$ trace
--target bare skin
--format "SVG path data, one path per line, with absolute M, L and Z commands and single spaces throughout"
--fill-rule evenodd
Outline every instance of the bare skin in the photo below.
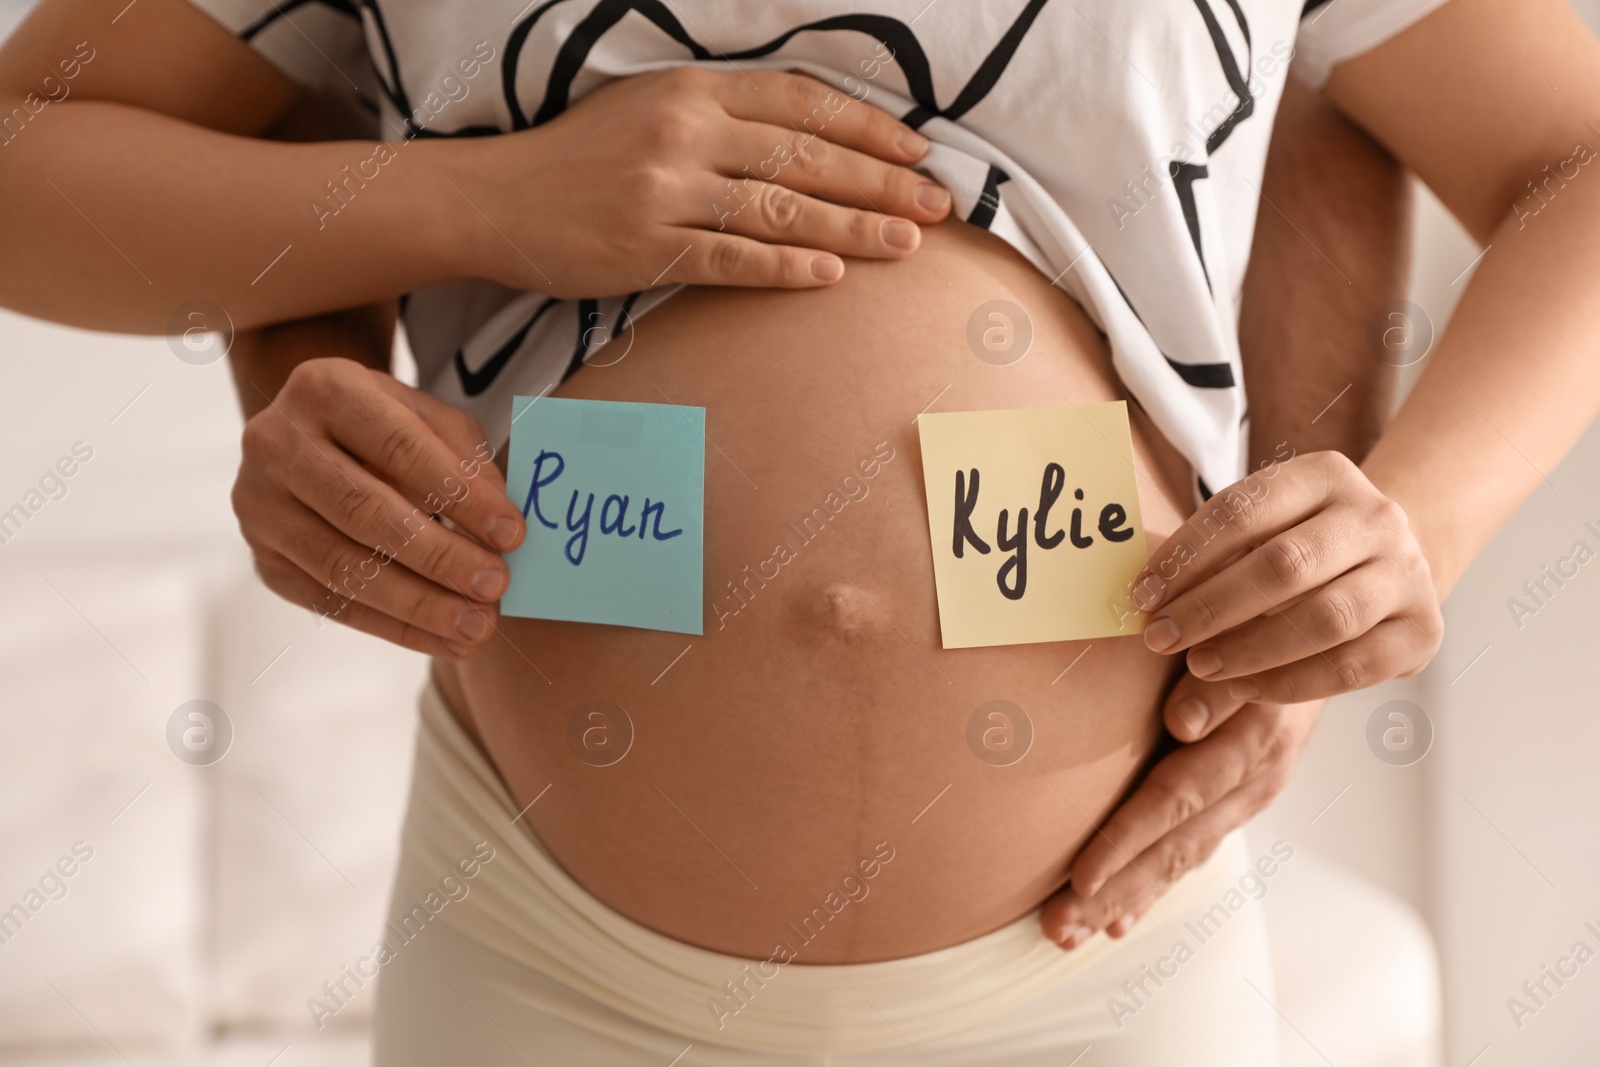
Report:
M 701 289 L 683 295 L 639 322 L 630 354 L 615 366 L 581 369 L 556 396 L 703 405 L 707 410 L 706 637 L 501 617 L 498 632 L 470 662 L 437 664 L 440 684 L 458 715 L 468 717 L 521 807 L 552 786 L 526 817 L 563 866 L 602 902 L 667 935 L 738 956 L 762 956 L 881 840 L 897 851 L 867 899 L 801 954 L 806 963 L 860 961 L 908 956 L 966 940 L 1027 914 L 1063 881 L 1072 854 L 1133 780 L 1160 734 L 1160 704 L 1173 667 L 1132 636 L 1094 642 L 941 650 L 915 420 L 920 409 L 955 410 L 1054 406 L 1122 398 L 1104 343 L 1075 303 L 999 239 L 959 222 L 924 229 L 923 255 L 892 265 L 860 263 L 838 285 L 808 294 Z M 1141 510 L 1152 545 L 1176 528 L 1185 512 L 1185 465 L 1141 416 L 1134 421 Z M 970 313 L 989 299 L 1009 299 L 1026 310 L 1036 331 L 1028 356 L 1007 368 L 978 361 L 965 344 Z M 972 711 L 992 698 L 1016 702 L 1033 721 L 1034 745 L 1022 762 L 1000 769 L 976 759 L 965 737 Z M 614 767 L 590 767 L 566 743 L 570 719 L 592 699 L 619 704 L 633 721 L 633 749 Z M 870 490 L 807 543 L 792 529 L 851 473 Z M 723 583 L 742 580 L 785 541 L 796 554 L 765 586 L 748 585 L 743 609 Z M 862 459 L 877 460 L 877 476 L 862 479 Z
M 1404 178 L 1396 163 L 1313 95 L 1291 82 L 1275 131 L 1273 153 L 1265 180 L 1267 197 L 1296 220 L 1266 210 L 1261 214 L 1252 269 L 1246 280 L 1241 342 L 1254 410 L 1252 425 L 1256 459 L 1268 458 L 1286 442 L 1299 452 L 1332 447 L 1360 457 L 1375 434 L 1382 379 L 1365 343 L 1366 307 L 1400 289 L 1404 275 Z M 1045 911 L 1046 929 L 1069 947 L 1100 928 L 1119 936 L 1190 866 L 1207 856 L 1221 837 L 1267 803 L 1281 788 L 1316 715 L 1317 704 L 1280 707 L 1258 704 L 1247 707 L 1227 729 L 1167 757 L 1102 826 L 1073 864 L 1075 878 L 1106 883 L 1087 899 L 1070 887 Z M 376 367 L 387 367 L 387 338 L 367 328 L 382 315 L 351 313 L 241 334 L 231 354 L 246 413 L 260 411 L 296 365 L 318 357 L 343 356 Z M 1362 294 L 1351 301 L 1346 283 L 1311 246 L 1335 243 L 1346 270 L 1361 283 Z M 347 606 L 340 621 L 379 626 L 365 611 L 374 600 Z M 465 708 L 455 668 L 441 661 L 441 681 Z M 1325 199 L 1336 192 L 1351 198 L 1335 219 L 1320 212 Z M 1070 833 L 1050 847 L 1066 852 L 1077 834 Z M 1329 401 L 1349 384 L 1351 393 L 1326 412 Z M 1185 740 L 1182 724 L 1168 716 L 1168 728 Z M 1305 352 L 1306 360 L 1284 360 L 1283 354 Z M 1308 363 L 1293 375 L 1279 368 Z
M 1476 235 L 1494 240 L 1422 382 L 1361 472 L 1323 460 L 1284 476 L 1303 491 L 1274 496 L 1265 532 L 1314 538 L 1314 546 L 1335 546 L 1264 600 L 1239 595 L 1245 576 L 1258 585 L 1269 558 L 1250 540 L 1219 540 L 1202 566 L 1189 569 L 1158 608 L 1180 636 L 1163 651 L 1222 662 L 1207 673 L 1237 700 L 1312 698 L 1421 668 L 1437 645 L 1437 603 L 1478 548 L 1594 416 L 1600 392 L 1584 340 L 1593 330 L 1600 200 L 1580 181 L 1526 230 L 1510 211 L 1524 181 L 1566 158 L 1600 100 L 1595 44 L 1557 0 L 1456 0 L 1397 38 L 1336 70 L 1328 96 L 1421 174 Z M 395 246 L 393 221 L 418 202 L 453 204 L 444 179 L 492 175 L 479 201 L 513 210 L 537 152 L 490 167 L 482 156 L 448 160 L 416 147 L 414 176 L 385 186 L 364 226 L 313 246 L 291 284 L 251 285 L 248 270 L 289 239 L 297 190 L 351 158 L 354 146 L 271 151 L 206 131 L 254 133 L 288 101 L 257 64 L 251 114 L 221 114 L 216 87 L 240 82 L 221 49 L 142 22 L 179 9 L 149 0 L 129 14 L 127 43 L 155 69 L 104 81 L 96 64 L 73 102 L 53 105 L 10 150 L 3 175 L 11 248 L 0 272 L 0 300 L 33 312 L 102 327 L 160 329 L 175 296 L 202 293 L 234 308 L 240 325 L 277 321 L 386 297 L 433 277 L 455 277 L 475 261 L 456 245 L 458 226 L 420 227 Z M 78 38 L 75 16 L 110 22 L 112 5 L 86 1 L 42 7 L 0 56 L 0 94 L 14 101 Z M 1245 657 L 1250 633 L 1286 636 L 1271 616 L 1300 602 L 1321 612 L 1315 648 L 1275 640 L 1269 663 Z M 827 279 L 799 268 L 817 258 L 758 248 L 777 284 L 821 284 Z M 537 283 L 504 251 L 483 261 L 507 284 L 562 291 L 567 275 Z M 703 178 L 725 164 L 693 156 L 698 139 L 652 145 Z M 588 114 L 608 129 L 649 108 L 605 108 L 627 90 L 606 88 Z M 692 114 L 726 126 L 721 118 L 679 78 L 673 120 Z M 530 246 L 572 229 L 567 218 L 520 218 Z M 643 197 L 642 223 L 681 227 L 670 198 Z M 475 142 L 470 154 L 528 148 L 531 134 Z M 115 205 L 116 228 L 104 242 L 80 223 Z M 699 269 L 723 262 L 705 238 L 685 262 Z M 545 143 L 580 155 L 572 121 Z M 585 192 L 629 162 L 602 158 Z M 301 584 L 329 580 L 311 562 L 296 560 Z M 833 229 L 843 255 L 868 230 Z M 633 259 L 618 272 L 622 289 L 637 285 Z M 130 257 L 152 269 L 154 281 L 130 274 Z M 872 218 L 878 254 L 889 255 L 885 233 Z M 1236 720 L 1213 715 L 1206 728 L 1224 731 Z M 183 70 L 187 84 L 161 80 L 168 68 Z M 194 224 L 174 234 L 179 207 Z M 835 406 L 848 412 L 862 401 L 844 396 Z M 922 221 L 909 194 L 902 214 Z M 433 427 L 452 448 L 460 435 Z M 886 796 L 904 785 L 876 783 Z M 199 158 L 210 170 L 184 169 Z M 165 63 L 175 53 L 195 63 Z
M 843 275 L 843 255 L 905 256 L 951 201 L 907 168 L 926 142 L 873 108 L 848 109 L 829 135 L 795 144 L 792 188 L 758 182 L 762 211 L 741 213 L 729 234 L 708 230 L 702 196 L 750 159 L 752 128 L 763 144 L 827 94 L 815 82 L 770 70 L 741 79 L 725 71 L 665 70 L 601 86 L 545 127 L 414 151 L 343 238 L 322 242 L 264 287 L 237 268 L 310 225 L 291 206 L 356 145 L 260 147 L 267 142 L 227 134 L 260 131 L 292 103 L 292 88 L 259 57 L 176 0 L 150 0 L 118 39 L 121 62 L 82 69 L 75 99 L 49 102 L 30 86 L 83 45 L 79 30 L 118 22 L 106 0 L 54 0 L 34 11 L 0 52 L 0 101 L 22 125 L 0 174 L 10 254 L 0 257 L 0 301 L 29 312 L 103 328 L 152 329 L 169 319 L 179 294 L 218 298 L 240 327 L 286 320 L 392 296 L 430 279 L 482 274 L 510 286 L 562 295 L 619 293 L 659 281 L 820 287 Z M 1498 238 L 1417 389 L 1360 471 L 1326 458 L 1289 468 L 1295 492 L 1278 495 L 1252 533 L 1210 545 L 1201 565 L 1143 591 L 1151 649 L 1185 657 L 1190 674 L 1227 685 L 1231 706 L 1212 709 L 1212 726 L 1245 701 L 1305 702 L 1422 670 L 1441 643 L 1440 601 L 1475 552 L 1600 409 L 1600 388 L 1585 356 L 1600 202 L 1587 184 L 1567 193 L 1549 216 L 1567 225 L 1508 226 L 1528 175 L 1568 159 L 1600 100 L 1599 45 L 1561 0 L 1453 0 L 1392 39 L 1334 70 L 1327 98 L 1419 173 L 1476 236 Z M 1160 570 L 1193 551 L 1185 533 L 1158 553 Z M 109 209 L 116 229 L 88 239 L 81 223 Z M 1507 349 L 1536 351 L 1534 376 L 1499 355 Z M 1467 515 L 1455 503 L 1482 489 L 1491 499 Z M 1500 27 L 1507 25 L 1540 54 L 1538 63 Z M 654 274 L 669 250 L 685 265 Z M 243 105 L 228 109 L 234 83 L 244 84 Z M 1524 335 L 1505 326 L 1525 318 L 1538 328 Z M 864 208 L 874 202 L 893 209 L 887 220 Z M 1537 437 L 1533 450 L 1503 443 Z M 1498 431 L 1490 441 L 1470 415 Z
M 1372 309 L 1406 291 L 1412 196 L 1405 168 L 1328 102 L 1291 77 L 1275 121 L 1240 316 L 1240 348 L 1250 412 L 1250 465 L 1254 468 L 1286 445 L 1298 455 L 1333 450 L 1361 462 L 1378 438 L 1393 402 L 1394 372 L 1372 353 L 1366 328 Z M 1182 695 L 1199 695 L 1215 711 L 1235 706 L 1224 684 L 1203 682 L 1185 673 L 1166 702 L 1165 725 L 1184 746 L 1164 757 L 1075 857 L 1071 882 L 1043 910 L 1044 929 L 1063 944 L 1076 946 L 1097 930 L 1124 936 L 1174 881 L 1211 854 L 1224 835 L 1270 804 L 1284 786 L 1321 709 L 1321 701 L 1287 705 L 1248 703 L 1219 725 L 1209 715 L 1197 722 Z
M 322 225 L 306 199 L 325 182 L 375 155 L 372 139 L 286 144 L 259 138 L 294 106 L 300 89 L 258 53 L 185 0 L 146 0 L 129 9 L 115 0 L 51 0 L 35 8 L 0 48 L 0 121 L 0 148 L 0 221 L 9 253 L 0 257 L 0 304 L 48 319 L 108 330 L 162 333 L 175 306 L 200 298 L 221 306 L 241 330 L 386 299 L 435 281 L 473 276 L 565 297 L 619 294 L 662 283 L 808 287 L 828 284 L 844 273 L 843 255 L 892 258 L 911 254 L 922 222 L 937 222 L 949 211 L 950 195 L 908 168 L 927 151 L 926 139 L 875 107 L 847 108 L 815 139 L 802 126 L 830 91 L 816 80 L 774 71 L 734 74 L 680 68 L 621 80 L 594 92 L 555 121 L 518 133 L 451 144 L 398 140 L 386 149 L 396 181 L 370 182 L 349 225 Z M 771 152 L 775 142 L 790 146 L 796 161 L 779 180 L 759 184 L 760 211 L 743 212 L 723 231 L 706 207 L 745 163 Z M 42 81 L 65 62 L 76 72 L 52 102 Z

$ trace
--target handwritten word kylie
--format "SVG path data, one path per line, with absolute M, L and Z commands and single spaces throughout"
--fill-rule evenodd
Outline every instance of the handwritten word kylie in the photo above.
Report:
M 1044 467 L 1037 506 L 1033 515 L 1033 541 L 1042 550 L 1053 550 L 1069 537 L 1073 548 L 1085 549 L 1094 543 L 1094 538 L 1082 532 L 1083 508 L 1073 507 L 1069 527 L 1046 533 L 1050 515 L 1064 488 L 1065 471 L 1062 465 L 1052 462 Z M 1010 600 L 1021 600 L 1026 591 L 1029 508 L 1018 509 L 1015 532 L 1007 533 L 1009 510 L 1002 508 L 998 514 L 996 541 L 1001 551 L 1013 554 L 999 569 L 996 578 L 1000 593 Z M 969 474 L 960 470 L 955 471 L 955 506 L 952 541 L 953 554 L 958 559 L 964 558 L 964 549 L 969 544 L 980 554 L 990 554 L 991 546 L 979 537 L 972 523 L 980 489 L 980 471 L 973 467 Z M 1097 525 L 1100 535 L 1109 542 L 1125 542 L 1134 535 L 1134 529 L 1124 526 L 1128 516 L 1123 505 L 1109 502 L 1101 510 Z M 1074 498 L 1082 502 L 1084 494 L 1081 488 L 1074 491 Z M 1007 580 L 1014 571 L 1014 580 L 1009 586 Z
M 666 503 L 645 497 L 637 525 L 627 525 L 630 496 L 612 494 L 605 496 L 600 515 L 599 532 L 623 538 L 636 537 L 645 540 L 647 526 L 654 541 L 665 541 L 683 534 L 682 528 L 662 532 L 661 528 Z M 542 449 L 536 458 L 532 480 L 523 510 L 524 519 L 531 513 L 548 529 L 559 529 L 558 523 L 545 517 L 540 506 L 540 492 L 561 476 L 566 462 L 558 452 Z M 576 516 L 580 490 L 572 490 L 564 526 L 573 535 L 565 542 L 565 556 L 572 565 L 580 566 L 586 551 L 596 493 L 589 492 L 581 516 Z M 543 474 L 547 461 L 553 461 L 554 469 L 547 475 Z

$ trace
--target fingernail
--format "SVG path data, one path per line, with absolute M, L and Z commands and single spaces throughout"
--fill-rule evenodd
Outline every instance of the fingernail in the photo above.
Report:
M 1092 929 L 1078 924 L 1073 924 L 1063 929 L 1060 934 L 1059 943 L 1063 949 L 1071 950 L 1093 935 Z
M 927 138 L 908 128 L 903 128 L 897 133 L 896 144 L 902 153 L 915 159 L 921 158 L 926 152 L 929 146 Z
M 1212 646 L 1200 646 L 1189 651 L 1187 658 L 1187 664 L 1189 672 L 1197 677 L 1204 678 L 1210 678 L 1222 670 L 1222 662 L 1220 656 Z
M 487 601 L 497 600 L 501 594 L 506 583 L 506 572 L 497 568 L 486 568 L 475 572 L 470 584 L 473 591 L 480 600 Z
M 1180 701 L 1174 708 L 1174 714 L 1184 728 L 1187 735 L 1194 737 L 1199 735 L 1206 725 L 1209 715 L 1205 703 L 1199 699 L 1191 696 Z
M 1165 584 L 1157 575 L 1146 572 L 1145 576 L 1135 583 L 1132 593 L 1134 603 L 1142 610 L 1148 612 L 1156 610 L 1163 602 L 1165 591 Z
M 443 643 L 446 650 L 449 654 L 457 658 L 463 658 L 467 656 L 469 651 L 467 647 L 445 639 Z
M 918 187 L 915 193 L 915 198 L 919 206 L 930 212 L 940 212 L 945 210 L 951 205 L 951 194 L 943 187 L 931 182 L 922 182 Z
M 1107 931 L 1108 935 L 1114 938 L 1119 938 L 1123 936 L 1129 931 L 1136 921 L 1136 917 L 1130 914 L 1121 917 L 1112 924 Z
M 919 243 L 919 231 L 915 224 L 905 220 L 893 218 L 885 218 L 881 225 L 881 236 L 884 242 L 892 247 L 908 250 L 914 249 Z
M 1244 701 L 1254 700 L 1260 696 L 1261 692 L 1259 685 L 1251 678 L 1234 679 L 1229 686 L 1230 696 L 1234 699 Z
M 820 280 L 830 282 L 837 281 L 844 272 L 844 264 L 838 259 L 831 256 L 822 255 L 814 257 L 811 263 L 811 271 L 814 277 Z
M 491 545 L 502 551 L 508 551 L 516 539 L 519 524 L 514 520 L 505 516 L 497 516 L 490 523 L 487 530 L 487 535 Z
M 1155 621 L 1146 627 L 1144 634 L 1147 647 L 1158 653 L 1164 653 L 1176 645 L 1180 638 L 1180 629 L 1171 618 L 1164 617 Z
M 456 630 L 470 641 L 480 641 L 489 634 L 491 627 L 490 621 L 482 612 L 470 608 L 459 617 Z

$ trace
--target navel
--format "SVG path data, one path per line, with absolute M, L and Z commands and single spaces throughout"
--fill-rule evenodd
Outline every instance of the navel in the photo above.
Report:
M 894 633 L 892 628 L 880 610 L 882 597 L 874 597 L 853 580 L 827 580 L 803 591 L 800 598 L 800 614 L 808 629 L 820 636 L 854 640 Z

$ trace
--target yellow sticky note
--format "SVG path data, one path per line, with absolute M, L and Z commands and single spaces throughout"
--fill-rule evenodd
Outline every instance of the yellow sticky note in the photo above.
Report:
M 1070 407 L 924 414 L 918 419 L 943 647 L 956 648 L 1088 639 L 1142 632 L 1144 616 L 1129 600 L 1130 583 L 1147 560 L 1126 404 L 1122 401 Z

